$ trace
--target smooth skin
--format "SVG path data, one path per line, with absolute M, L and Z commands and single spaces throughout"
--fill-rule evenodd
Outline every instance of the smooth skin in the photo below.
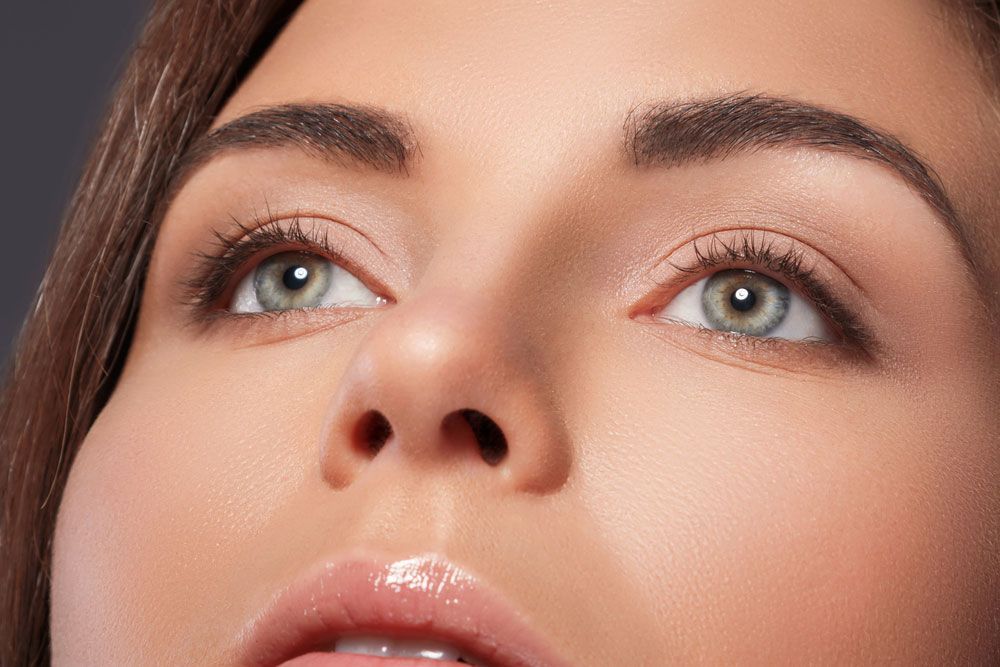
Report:
M 276 591 L 310 566 L 360 551 L 394 557 L 440 553 L 499 590 L 571 664 L 975 662 L 997 650 L 1000 433 L 995 401 L 1000 356 L 988 305 L 996 284 L 998 114 L 971 50 L 943 20 L 938 3 L 910 0 L 736 3 L 719 0 L 644 2 L 366 3 L 308 0 L 220 114 L 215 127 L 266 106 L 296 102 L 357 104 L 404 115 L 420 148 L 406 176 L 389 174 L 287 148 L 227 151 L 192 174 L 169 207 L 155 246 L 136 333 L 122 378 L 79 451 L 59 512 L 51 589 L 54 664 L 231 664 L 239 632 Z M 623 122 L 637 106 L 739 93 L 792 98 L 854 116 L 897 136 L 933 166 L 971 229 L 981 273 L 974 275 L 935 210 L 889 168 L 844 154 L 803 148 L 777 148 L 673 167 L 634 169 L 621 150 Z M 798 242 L 817 278 L 859 315 L 873 336 L 869 346 L 786 341 L 757 344 L 656 317 L 681 288 L 712 273 L 682 274 L 698 238 L 740 238 L 740 229 L 765 230 L 781 243 Z M 232 217 L 250 226 L 261 212 L 320 227 L 388 304 L 379 308 L 289 312 L 278 318 L 219 318 L 197 325 L 177 286 L 197 273 L 197 252 L 213 252 L 213 229 L 232 234 Z M 445 415 L 471 406 L 492 417 L 508 434 L 508 457 L 497 467 L 482 461 L 469 434 L 440 426 Z M 351 456 L 346 438 L 360 404 L 384 409 L 397 435 L 371 460 Z

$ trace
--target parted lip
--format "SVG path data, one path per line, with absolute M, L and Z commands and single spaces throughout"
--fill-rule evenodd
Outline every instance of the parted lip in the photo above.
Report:
M 402 559 L 356 557 L 336 560 L 311 570 L 276 595 L 272 602 L 244 628 L 239 643 L 240 664 L 250 667 L 271 667 L 313 651 L 330 650 L 339 637 L 362 634 L 433 639 L 452 644 L 464 653 L 493 667 L 568 667 L 568 662 L 559 657 L 527 624 L 520 613 L 489 587 L 461 568 L 431 553 Z

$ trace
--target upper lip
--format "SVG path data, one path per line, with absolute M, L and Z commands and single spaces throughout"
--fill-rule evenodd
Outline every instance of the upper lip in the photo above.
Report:
M 321 565 L 282 590 L 242 633 L 239 649 L 242 664 L 258 667 L 270 667 L 313 650 L 330 650 L 338 637 L 357 634 L 426 638 L 450 643 L 464 653 L 495 667 L 564 667 L 568 663 L 557 657 L 507 602 L 468 572 L 434 554 L 400 559 L 350 557 Z

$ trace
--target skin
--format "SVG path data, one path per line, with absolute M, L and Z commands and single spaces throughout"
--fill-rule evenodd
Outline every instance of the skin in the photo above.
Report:
M 946 189 L 983 239 L 999 223 L 986 212 L 999 142 L 989 94 L 966 45 L 943 24 L 936 5 L 912 1 L 802 2 L 512 3 L 344 3 L 309 0 L 228 103 L 215 126 L 267 105 L 307 101 L 370 105 L 406 115 L 421 149 L 406 178 L 320 159 L 289 149 L 230 151 L 195 171 L 171 203 L 155 247 L 135 338 L 119 385 L 81 447 L 59 510 L 52 587 L 52 638 L 55 664 L 228 664 L 241 627 L 298 572 L 359 549 L 396 558 L 435 552 L 474 572 L 499 591 L 572 664 L 943 662 L 983 660 L 996 651 L 1000 430 L 994 405 L 1000 355 L 982 295 L 997 275 L 973 277 L 935 211 L 888 168 L 841 154 L 782 147 L 671 168 L 634 169 L 621 155 L 622 120 L 638 104 L 750 91 L 792 97 L 856 116 L 899 137 L 936 169 Z M 671 266 L 691 260 L 693 240 L 742 228 L 762 229 L 811 249 L 806 263 L 873 333 L 870 349 L 789 341 L 755 345 L 653 317 L 682 287 L 715 271 L 685 277 Z M 178 290 L 232 216 L 248 225 L 264 209 L 286 219 L 303 210 L 393 303 L 377 309 L 298 312 L 279 318 L 195 323 Z M 444 415 L 471 405 L 493 418 L 508 433 L 508 459 L 496 468 L 483 463 L 468 435 L 439 428 Z M 350 405 L 382 406 L 399 436 L 369 462 L 351 458 L 340 430 L 356 423 Z M 992 247 L 978 244 L 984 267 L 998 260 Z

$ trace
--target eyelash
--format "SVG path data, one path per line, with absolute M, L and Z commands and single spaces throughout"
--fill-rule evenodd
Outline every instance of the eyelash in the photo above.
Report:
M 279 252 L 299 250 L 319 254 L 350 269 L 342 252 L 331 243 L 326 230 L 303 229 L 298 217 L 292 217 L 286 226 L 276 225 L 279 220 L 270 216 L 263 218 L 254 213 L 253 224 L 247 225 L 231 217 L 235 230 L 232 237 L 215 231 L 215 252 L 195 252 L 198 262 L 193 278 L 183 281 L 185 301 L 205 318 L 216 316 L 257 317 L 277 317 L 293 311 L 270 311 L 235 315 L 218 309 L 218 304 L 234 285 L 234 278 L 254 257 L 265 257 Z M 805 252 L 793 244 L 783 249 L 776 248 L 774 239 L 765 232 L 753 230 L 738 230 L 738 237 L 729 242 L 718 233 L 711 235 L 706 245 L 694 242 L 695 261 L 686 266 L 670 263 L 675 269 L 686 274 L 699 274 L 723 267 L 743 266 L 750 269 L 761 268 L 781 276 L 793 283 L 814 303 L 847 341 L 867 349 L 874 338 L 854 313 L 832 294 L 805 264 Z M 755 337 L 736 335 L 741 339 Z M 660 288 L 670 288 L 667 283 Z
M 325 256 L 332 262 L 351 268 L 341 251 L 333 246 L 325 229 L 321 232 L 314 228 L 304 230 L 298 217 L 291 218 L 286 226 L 277 225 L 278 219 L 270 217 L 262 218 L 255 214 L 253 224 L 247 225 L 231 217 L 235 230 L 233 237 L 217 231 L 213 232 L 215 239 L 215 252 L 195 252 L 198 264 L 193 277 L 184 281 L 183 288 L 186 302 L 200 314 L 211 315 L 225 295 L 234 287 L 234 277 L 257 256 L 262 258 L 281 252 L 300 250 Z M 225 314 L 231 316 L 241 317 L 278 316 L 292 311 L 266 311 L 261 313 Z
M 873 337 L 857 315 L 832 294 L 815 274 L 813 269 L 805 266 L 805 252 L 793 243 L 785 248 L 780 249 L 775 246 L 775 240 L 768 233 L 757 230 L 738 230 L 736 238 L 729 242 L 717 232 L 708 237 L 707 247 L 700 247 L 697 239 L 693 246 L 695 261 L 686 266 L 670 263 L 676 270 L 688 274 L 706 273 L 712 269 L 742 267 L 752 270 L 758 268 L 782 276 L 798 287 L 801 292 L 812 301 L 848 342 L 867 348 L 873 343 Z M 737 334 L 741 338 L 754 338 Z M 668 283 L 660 286 L 667 289 Z

